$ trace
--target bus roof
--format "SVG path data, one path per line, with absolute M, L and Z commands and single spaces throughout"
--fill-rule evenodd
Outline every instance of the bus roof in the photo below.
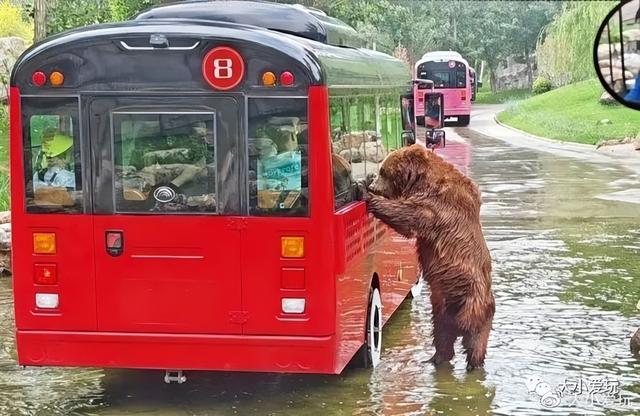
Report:
M 361 87 L 408 86 L 411 74 L 404 62 L 385 54 L 369 50 L 334 46 L 294 35 L 243 24 L 191 19 L 165 19 L 153 18 L 114 24 L 96 25 L 65 32 L 32 46 L 16 62 L 11 78 L 11 85 L 20 87 L 25 93 L 41 93 L 42 89 L 34 86 L 30 83 L 32 72 L 40 70 L 65 70 L 65 86 L 47 90 L 54 93 L 75 90 L 134 90 L 147 91 L 159 88 L 148 81 L 173 82 L 173 87 L 185 90 L 210 90 L 199 73 L 191 75 L 194 79 L 186 79 L 184 61 L 188 59 L 190 68 L 198 68 L 206 52 L 222 42 L 252 51 L 262 50 L 265 56 L 260 64 L 265 66 L 265 58 L 276 62 L 285 60 L 298 69 L 308 85 L 327 85 L 331 87 Z M 151 43 L 151 37 L 161 33 L 168 39 L 169 48 L 155 48 Z M 195 45 L 188 50 L 170 50 L 173 45 Z M 177 59 L 169 61 L 170 54 L 183 54 Z
M 294 5 L 257 1 L 220 0 L 216 1 L 206 0 L 196 0 L 159 6 L 139 14 L 135 20 L 166 18 L 195 19 L 238 23 L 261 27 L 284 33 L 292 34 L 323 43 L 338 46 L 361 47 L 364 43 L 352 27 L 337 19 L 328 16 L 319 10 L 305 7 L 301 5 Z
M 431 52 L 425 53 L 422 57 L 415 65 L 416 68 L 421 64 L 428 61 L 445 62 L 445 61 L 454 60 L 462 62 L 468 66 L 468 62 L 464 59 L 460 53 L 453 51 L 435 51 Z

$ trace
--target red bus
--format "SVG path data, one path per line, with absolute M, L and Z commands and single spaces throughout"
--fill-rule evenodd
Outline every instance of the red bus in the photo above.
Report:
M 359 351 L 375 365 L 380 359 L 383 326 L 419 280 L 413 242 L 402 238 L 368 214 L 358 195 L 358 182 L 376 173 L 385 154 L 403 144 L 400 99 L 410 82 L 410 72 L 401 61 L 382 53 L 356 48 L 356 31 L 341 22 L 305 8 L 269 3 L 235 2 L 190 2 L 155 8 L 131 21 L 70 31 L 33 46 L 18 60 L 11 78 L 10 105 L 11 179 L 14 283 L 18 362 L 26 366 L 82 366 L 179 370 L 194 369 L 338 374 Z
M 415 78 L 420 79 L 431 80 L 434 84 L 434 89 L 443 94 L 445 106 L 445 117 L 458 119 L 455 124 L 461 126 L 468 126 L 470 119 L 472 99 L 475 99 L 475 88 L 473 84 L 474 72 L 466 61 L 458 52 L 448 51 L 436 51 L 425 54 L 415 65 Z M 423 109 L 417 100 L 416 105 L 416 114 L 423 115 Z M 425 118 L 419 117 L 418 124 L 423 124 Z

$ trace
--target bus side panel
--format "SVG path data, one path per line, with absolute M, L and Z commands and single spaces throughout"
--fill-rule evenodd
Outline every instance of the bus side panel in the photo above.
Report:
M 19 89 L 11 88 L 10 109 L 10 149 L 12 180 L 11 184 L 12 232 L 12 269 L 14 289 L 16 326 L 18 330 L 36 329 L 43 330 L 96 330 L 96 320 L 94 272 L 92 217 L 85 215 L 42 215 L 25 213 L 23 154 Z M 56 236 L 56 253 L 48 255 L 33 255 L 33 232 L 53 232 Z M 55 264 L 58 277 L 58 285 L 34 285 L 34 268 L 36 264 Z M 59 308 L 51 310 L 37 309 L 35 301 L 36 293 L 59 294 Z
M 341 372 L 365 341 L 365 324 L 369 293 L 375 271 L 375 267 L 372 256 L 368 255 L 369 245 L 373 242 L 365 240 L 366 230 L 373 229 L 375 220 L 367 214 L 366 205 L 363 201 L 347 206 L 335 214 L 336 244 L 337 248 L 336 261 L 336 313 L 337 319 L 336 332 L 338 345 L 336 359 L 336 372 Z

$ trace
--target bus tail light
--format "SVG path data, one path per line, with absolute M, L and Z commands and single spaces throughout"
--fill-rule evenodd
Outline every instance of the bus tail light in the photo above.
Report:
M 36 264 L 34 267 L 34 283 L 40 285 L 54 285 L 58 283 L 57 268 L 55 264 Z
M 294 76 L 291 72 L 287 71 L 284 72 L 280 74 L 280 84 L 284 86 L 290 86 L 294 84 L 295 80 Z
M 49 78 L 51 85 L 56 86 L 61 86 L 64 82 L 64 76 L 61 72 L 55 71 L 53 72 L 52 72 Z
M 461 99 L 462 101 L 466 101 L 467 97 L 466 95 L 466 91 L 463 90 L 461 93 Z
M 304 298 L 282 298 L 282 309 L 283 313 L 294 314 L 300 314 L 304 313 L 305 309 L 305 303 L 306 303 Z
M 33 233 L 33 248 L 34 254 L 56 254 L 56 237 L 54 233 Z
M 59 294 L 41 293 L 36 293 L 36 306 L 41 309 L 54 309 L 58 308 L 59 304 Z
M 304 257 L 304 237 L 283 236 L 281 239 L 281 256 L 285 258 L 300 258 Z
M 37 71 L 32 74 L 32 83 L 36 86 L 44 86 L 47 80 L 47 77 L 45 73 L 41 71 Z
M 262 84 L 265 86 L 275 86 L 276 82 L 276 75 L 272 72 L 265 72 L 262 76 Z

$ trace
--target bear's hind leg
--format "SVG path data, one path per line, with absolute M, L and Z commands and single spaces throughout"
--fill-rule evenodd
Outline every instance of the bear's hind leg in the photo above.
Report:
M 444 362 L 448 362 L 454 357 L 454 344 L 458 334 L 458 329 L 455 320 L 455 314 L 445 308 L 445 309 L 433 317 L 433 328 L 434 344 L 436 351 L 435 353 L 429 361 L 430 362 L 437 366 Z
M 487 345 L 491 327 L 491 322 L 475 330 L 468 331 L 464 334 L 462 342 L 467 358 L 467 370 L 472 370 L 479 367 L 482 367 L 484 363 L 487 349 Z

